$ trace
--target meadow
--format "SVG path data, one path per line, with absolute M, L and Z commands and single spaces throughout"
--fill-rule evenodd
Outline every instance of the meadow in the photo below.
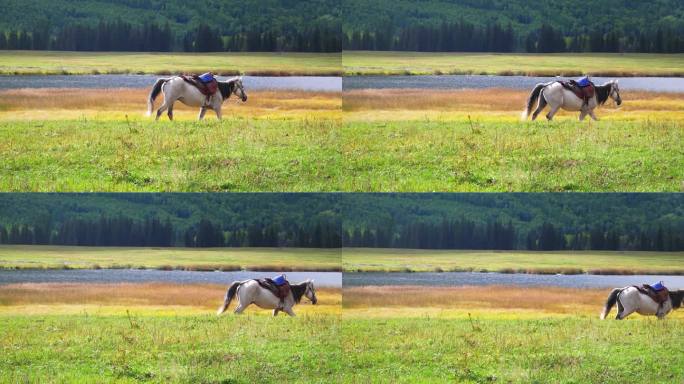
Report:
M 466 250 L 429 250 L 395 249 L 344 248 L 342 252 L 343 271 L 348 272 L 421 272 L 465 271 L 516 273 L 530 273 L 553 274 L 559 273 L 572 274 L 588 273 L 593 274 L 684 274 L 684 253 L 678 252 L 581 251 L 488 251 Z
M 583 74 L 590 74 L 594 76 L 684 76 L 684 54 L 652 54 L 576 53 L 568 54 L 482 53 L 387 52 L 355 51 L 344 51 L 342 55 L 342 63 L 345 75 L 432 75 L 453 74 L 547 76 L 575 76 Z
M 624 102 L 619 109 L 608 103 L 596 111 L 600 121 L 577 122 L 577 113 L 560 112 L 551 123 L 542 117 L 534 122 L 520 122 L 520 116 L 529 91 L 502 89 L 472 89 L 448 91 L 403 89 L 399 90 L 346 90 L 343 95 L 344 124 L 340 132 L 340 138 L 344 173 L 351 176 L 342 179 L 340 189 L 347 191 L 388 191 L 397 192 L 466 191 L 525 192 L 570 191 L 648 191 L 676 192 L 684 190 L 684 155 L 679 145 L 684 135 L 684 94 L 668 94 L 645 92 L 621 92 Z
M 340 290 L 318 289 L 319 304 L 314 306 L 305 300 L 294 309 L 298 317 L 271 317 L 270 311 L 250 308 L 240 317 L 229 313 L 219 317 L 214 314 L 225 292 L 225 287 L 210 285 L 130 284 L 18 284 L 0 287 L 0 382 L 63 382 L 86 383 L 94 382 L 243 383 L 282 381 L 293 382 L 330 382 L 341 374 L 340 327 Z
M 243 270 L 332 271 L 340 271 L 341 250 L 337 249 L 271 248 L 154 248 L 134 247 L 130 248 L 116 247 L 52 246 L 26 245 L 0 245 L 0 269 L 89 269 L 112 268 L 169 269 L 204 271 L 222 270 L 226 271 Z
M 293 75 L 310 76 L 341 76 L 340 61 L 342 56 L 338 53 L 261 53 L 257 52 L 203 53 L 84 52 L 48 51 L 0 51 L 0 75 L 45 75 L 58 74 L 62 75 L 95 74 L 157 74 L 164 75 L 182 73 L 203 73 L 209 71 L 219 75 L 289 76 Z
M 608 291 L 582 289 L 493 287 L 364 287 L 343 289 L 343 318 L 341 331 L 344 359 L 345 382 L 436 382 L 482 383 L 489 382 L 522 383 L 562 383 L 681 382 L 684 378 L 684 351 L 679 340 L 684 337 L 682 312 L 676 312 L 663 321 L 637 316 L 621 321 L 597 319 Z
M 0 91 L 0 150 L 5 160 L 0 167 L 0 191 L 176 191 L 327 191 L 336 188 L 340 174 L 340 158 L 337 139 L 341 116 L 341 96 L 333 92 L 249 92 L 248 103 L 224 103 L 223 120 L 219 121 L 209 112 L 205 121 L 197 122 L 197 109 L 176 105 L 173 123 L 163 116 L 160 122 L 145 116 L 147 89 L 98 90 L 25 89 Z

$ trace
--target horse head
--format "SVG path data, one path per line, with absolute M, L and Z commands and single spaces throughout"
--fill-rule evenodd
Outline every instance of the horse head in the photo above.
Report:
M 304 294 L 314 305 L 317 304 L 317 299 L 314 286 L 313 280 L 307 280 L 305 283 L 306 286 Z
M 611 80 L 610 85 L 611 85 L 610 92 L 609 96 L 616 102 L 618 106 L 622 103 L 621 97 L 619 91 L 618 81 L 616 80 Z
M 242 76 L 240 76 L 234 79 L 234 86 L 232 92 L 234 94 L 239 97 L 244 102 L 248 101 L 247 100 L 247 95 L 244 89 L 243 83 L 242 80 Z

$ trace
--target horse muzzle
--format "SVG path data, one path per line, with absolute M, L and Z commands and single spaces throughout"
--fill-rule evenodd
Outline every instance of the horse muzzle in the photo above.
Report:
M 622 103 L 622 100 L 620 99 L 619 98 L 616 102 L 619 107 Z
M 241 102 L 246 102 L 247 100 L 247 95 L 242 95 L 241 100 L 243 101 Z

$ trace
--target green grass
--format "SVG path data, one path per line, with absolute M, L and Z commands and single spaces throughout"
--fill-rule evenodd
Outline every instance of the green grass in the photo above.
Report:
M 462 271 L 466 270 L 511 272 L 544 273 L 570 272 L 575 273 L 606 273 L 606 272 L 631 274 L 642 273 L 684 273 L 684 252 L 658 252 L 562 251 L 553 252 L 537 251 L 479 251 L 433 250 L 381 249 L 357 248 L 344 248 L 342 254 L 343 270 L 348 272 L 355 271 L 413 271 L 417 272 L 436 271 Z
M 171 74 L 187 72 L 192 73 L 202 73 L 208 71 L 223 75 L 243 74 L 248 75 L 328 75 L 337 76 L 341 74 L 341 57 L 339 53 L 164 53 L 67 52 L 61 51 L 0 51 L 0 74 L 9 75 L 67 74 L 71 75 L 84 74 Z
M 342 329 L 345 382 L 430 383 L 490 383 L 602 383 L 647 382 L 678 383 L 684 381 L 684 349 L 681 343 L 684 333 L 681 320 L 671 319 L 664 321 L 647 320 L 601 321 L 595 318 L 570 317 L 559 319 L 535 319 L 529 320 L 413 318 L 382 319 L 344 318 Z
M 221 121 L 211 120 L 202 122 L 178 121 L 108 121 L 88 120 L 28 121 L 0 121 L 0 152 L 4 156 L 0 168 L 0 190 L 21 192 L 36 191 L 82 192 L 87 191 L 176 191 L 327 191 L 340 189 L 342 161 L 340 156 L 338 132 L 339 120 L 315 117 L 263 119 L 228 117 Z
M 341 253 L 339 249 L 266 248 L 133 248 L 111 247 L 41 246 L 3 245 L 0 248 L 0 268 L 63 268 L 86 269 L 95 267 L 106 268 L 138 268 L 212 270 L 219 268 L 231 270 L 240 269 L 251 269 L 284 268 L 295 270 L 340 271 Z
M 525 122 L 477 118 L 473 123 L 463 119 L 452 120 L 436 117 L 419 120 L 397 121 L 349 121 L 343 126 L 340 136 L 344 174 L 348 176 L 341 180 L 340 189 L 346 191 L 388 191 L 392 192 L 465 191 L 531 192 L 568 191 L 627 191 L 672 192 L 684 190 L 684 154 L 680 144 L 684 139 L 684 126 L 676 120 L 646 118 L 632 121 L 603 121 L 588 123 L 565 119 L 552 122 Z
M 587 54 L 503 54 L 481 53 L 438 53 L 346 51 L 341 55 L 345 75 L 415 75 L 438 74 L 485 74 L 489 75 L 572 76 L 583 74 L 599 76 L 684 76 L 684 54 L 601 54 L 597 53 Z
M 62 382 L 76 383 L 111 382 L 134 383 L 139 382 L 172 383 L 240 383 L 273 382 L 326 383 L 336 380 L 342 372 L 339 330 L 339 316 L 324 316 L 306 315 L 293 318 L 246 315 L 238 316 L 227 315 L 219 318 L 214 315 L 176 316 L 163 317 L 132 312 L 130 316 L 65 315 L 53 316 L 18 315 L 0 316 L 0 383 L 30 382 L 35 383 Z

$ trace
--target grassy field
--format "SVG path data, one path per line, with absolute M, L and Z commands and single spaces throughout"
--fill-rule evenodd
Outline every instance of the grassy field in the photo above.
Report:
M 574 54 L 504 54 L 482 53 L 438 53 L 346 51 L 342 55 L 342 63 L 345 75 L 408 75 L 449 74 L 521 75 L 534 76 L 574 76 L 584 74 L 590 74 L 594 76 L 684 76 L 684 54 L 612 54 L 608 53 Z
M 363 379 L 372 382 L 546 383 L 578 383 L 665 382 L 678 383 L 684 380 L 684 350 L 679 341 L 684 335 L 684 314 L 676 312 L 663 321 L 642 317 L 631 317 L 624 321 L 599 320 L 598 316 L 608 292 L 597 290 L 579 290 L 552 288 L 472 287 L 455 288 L 417 287 L 365 287 L 344 289 L 344 304 L 341 334 L 344 360 L 345 382 L 356 382 Z
M 389 271 L 394 272 L 474 271 L 534 273 L 550 273 L 637 274 L 648 274 L 667 273 L 684 274 L 684 252 L 622 252 L 600 251 L 559 251 L 555 252 L 535 251 L 477 251 L 384 249 L 356 248 L 344 248 L 342 252 L 343 270 L 349 272 Z
M 144 248 L 51 246 L 0 245 L 0 268 L 11 269 L 43 268 L 52 269 L 72 268 L 77 269 L 108 268 L 136 268 L 202 270 L 238 270 L 242 269 L 257 270 L 335 271 L 340 271 L 341 250 L 336 249 L 268 248 Z
M 597 111 L 599 122 L 578 122 L 576 114 L 560 112 L 553 121 L 520 122 L 520 117 L 528 92 L 501 89 L 451 91 L 399 90 L 369 90 L 345 91 L 343 97 L 345 122 L 340 135 L 344 172 L 348 176 L 342 180 L 341 191 L 446 191 L 656 191 L 671 192 L 684 190 L 684 155 L 679 144 L 684 138 L 684 94 L 666 94 L 639 92 L 623 92 L 623 103 L 619 110 L 608 104 Z
M 165 53 L 81 52 L 48 51 L 1 51 L 0 56 L 0 74 L 7 75 L 51 74 L 156 74 L 201 73 L 209 71 L 222 75 L 233 75 L 237 74 L 274 76 L 293 75 L 314 75 L 337 76 L 341 75 L 341 55 L 336 53 Z
M 339 93 L 293 92 L 278 94 L 271 92 L 249 92 L 250 98 L 247 103 L 224 103 L 224 119 L 218 122 L 211 113 L 204 122 L 195 122 L 197 110 L 179 106 L 174 114 L 177 121 L 170 122 L 166 119 L 158 122 L 144 116 L 147 90 L 123 90 L 107 92 L 110 102 L 97 90 L 33 90 L 0 91 L 0 152 L 5 160 L 0 167 L 0 190 L 7 191 L 262 191 L 329 191 L 339 185 L 340 161 L 338 134 L 341 118 L 341 98 Z M 40 99 L 42 108 L 28 111 L 26 105 Z M 79 97 L 68 97 L 77 92 Z
M 249 308 L 243 316 L 225 315 L 217 318 L 215 311 L 221 302 L 226 287 L 207 285 L 130 284 L 17 284 L 0 288 L 0 382 L 72 382 L 77 383 L 104 382 L 243 383 L 283 381 L 290 382 L 329 382 L 341 374 L 340 327 L 340 290 L 318 289 L 319 304 L 314 306 L 306 302 L 295 307 L 297 318 L 270 317 L 270 311 Z

